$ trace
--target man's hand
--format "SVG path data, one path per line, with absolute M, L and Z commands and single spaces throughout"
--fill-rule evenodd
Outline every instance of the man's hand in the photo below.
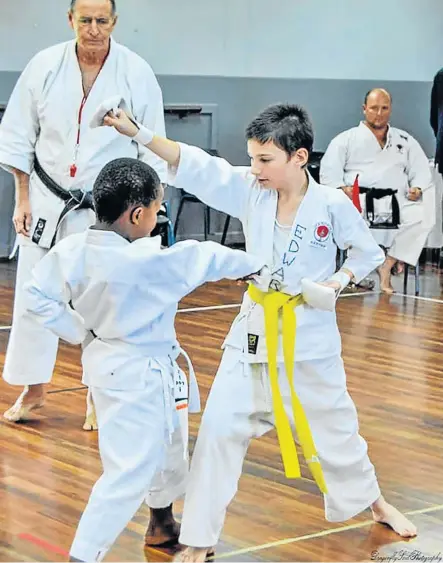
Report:
M 353 186 L 344 186 L 341 188 L 346 195 L 351 199 L 352 199 L 353 190 Z
M 29 237 L 30 235 L 29 230 L 30 232 L 32 218 L 31 209 L 29 199 L 17 203 L 14 210 L 13 221 L 16 233 Z
M 408 196 L 407 196 L 410 201 L 418 201 L 422 196 L 422 191 L 421 189 L 417 187 L 412 187 L 414 188 L 409 188 Z
M 135 124 L 122 109 L 118 109 L 115 113 L 112 110 L 105 116 L 103 121 L 104 125 L 113 127 L 121 134 L 132 138 L 138 133 L 139 129 Z

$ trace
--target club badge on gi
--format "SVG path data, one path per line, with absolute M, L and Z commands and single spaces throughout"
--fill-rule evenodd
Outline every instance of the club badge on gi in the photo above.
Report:
M 46 225 L 46 220 L 41 218 L 39 218 L 37 223 L 32 237 L 32 241 L 38 244 L 41 238 Z
M 250 334 L 249 332 L 248 337 L 248 353 L 251 354 L 255 355 L 257 352 L 259 337 L 258 335 Z
M 324 222 L 320 222 L 315 225 L 312 238 L 310 242 L 310 246 L 313 246 L 326 249 L 327 245 L 326 244 L 330 238 L 332 231 L 332 226 L 328 223 Z

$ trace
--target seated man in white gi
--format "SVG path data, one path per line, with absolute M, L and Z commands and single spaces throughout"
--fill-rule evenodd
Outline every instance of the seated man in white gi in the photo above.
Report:
M 109 163 L 98 176 L 93 193 L 98 222 L 85 232 L 73 235 L 58 243 L 35 267 L 31 282 L 25 285 L 27 313 L 44 327 L 72 344 L 79 344 L 92 334 L 91 341 L 83 350 L 84 383 L 90 387 L 96 409 L 99 428 L 99 448 L 104 472 L 94 487 L 78 528 L 71 550 L 72 560 L 100 561 L 144 501 L 147 491 L 162 482 L 168 473 L 175 473 L 175 497 L 184 495 L 186 485 L 188 432 L 187 409 L 188 398 L 186 378 L 176 363 L 180 350 L 177 342 L 174 324 L 178 303 L 183 297 L 207 281 L 244 278 L 260 271 L 265 263 L 263 258 L 211 242 L 184 241 L 162 251 L 160 236 L 150 238 L 163 197 L 163 189 L 158 176 L 150 166 L 134 159 L 122 158 Z M 198 389 L 191 369 L 189 399 L 195 399 L 191 410 L 199 410 Z
M 139 120 L 164 135 L 164 119 L 162 93 L 151 67 L 135 53 L 114 41 L 111 36 L 117 21 L 115 0 L 70 0 L 69 21 L 77 39 L 50 47 L 36 54 L 25 68 L 10 98 L 0 129 L 0 165 L 14 174 L 16 183 L 16 201 L 14 223 L 18 238 L 19 252 L 13 320 L 3 373 L 4 379 L 8 384 L 26 386 L 15 405 L 3 415 L 10 421 L 26 420 L 31 411 L 42 406 L 45 398 L 44 384 L 51 381 L 57 354 L 58 338 L 23 315 L 22 286 L 29 279 L 32 268 L 46 253 L 53 243 L 71 233 L 84 231 L 94 220 L 90 192 L 99 170 L 113 158 L 124 156 L 138 158 L 152 165 L 159 174 L 162 181 L 166 181 L 166 168 L 163 162 L 149 151 L 109 130 L 90 128 L 91 118 L 101 100 L 123 95 Z M 95 421 L 93 416 L 86 419 L 85 430 L 94 429 Z
M 321 183 L 336 188 L 341 188 L 350 198 L 356 176 L 360 187 L 393 191 L 398 204 L 400 223 L 398 229 L 372 229 L 372 234 L 380 245 L 388 249 L 384 264 L 378 269 L 381 291 L 392 294 L 391 271 L 398 262 L 398 273 L 405 262 L 415 267 L 434 222 L 432 209 L 432 200 L 434 193 L 428 159 L 417 141 L 410 134 L 389 125 L 392 107 L 391 95 L 385 90 L 377 88 L 368 92 L 365 98 L 363 109 L 365 120 L 355 127 L 340 134 L 332 140 L 321 162 L 320 177 Z M 383 223 L 392 216 L 392 195 L 373 200 L 375 213 L 374 223 Z M 362 208 L 365 202 L 365 194 L 361 194 Z

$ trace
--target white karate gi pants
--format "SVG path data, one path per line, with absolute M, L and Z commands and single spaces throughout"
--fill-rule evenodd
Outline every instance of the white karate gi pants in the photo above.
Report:
M 192 459 L 179 541 L 183 544 L 198 547 L 215 546 L 222 531 L 227 507 L 236 493 L 244 459 L 251 439 L 262 435 L 273 428 L 272 399 L 267 364 L 242 364 L 242 351 L 226 348 L 206 406 Z M 346 377 L 341 356 L 334 356 L 329 358 L 295 363 L 294 374 L 294 385 L 306 413 L 322 466 L 328 490 L 324 498 L 326 519 L 330 521 L 344 521 L 364 510 L 379 498 L 380 492 L 373 466 L 367 455 L 367 444 L 359 434 L 356 408 L 346 389 Z M 287 414 L 293 420 L 289 390 L 283 366 L 279 366 L 279 378 Z
M 401 224 L 398 229 L 371 229 L 371 233 L 378 244 L 388 249 L 388 255 L 400 261 L 412 266 L 416 266 L 427 239 L 435 224 L 436 191 L 433 183 L 423 194 L 423 201 L 420 203 L 415 203 L 408 201 L 399 201 L 400 209 Z
M 34 244 L 29 240 L 20 245 L 16 280 L 12 327 L 9 338 L 3 373 L 3 378 L 8 384 L 19 385 L 45 384 L 51 381 L 56 359 L 58 347 L 58 338 L 49 330 L 40 326 L 36 321 L 26 315 L 23 287 L 30 279 L 33 268 L 46 254 L 48 250 Z M 61 240 L 72 234 L 83 232 L 94 223 L 94 213 L 90 210 L 81 210 L 72 212 L 66 216 L 59 229 L 57 241 Z
M 184 493 L 188 474 L 188 464 L 184 456 L 184 447 L 176 414 L 173 393 L 173 379 L 171 373 L 169 389 L 171 399 L 166 403 L 164 379 L 160 370 L 149 369 L 144 378 L 145 389 L 114 390 L 98 387 L 91 387 L 98 423 L 99 449 L 103 467 L 103 473 L 93 488 L 87 505 L 80 520 L 70 552 L 75 558 L 85 561 L 100 561 L 135 514 L 145 499 L 151 507 L 160 508 L 168 505 Z M 170 440 L 167 420 L 168 408 L 173 418 L 174 430 Z

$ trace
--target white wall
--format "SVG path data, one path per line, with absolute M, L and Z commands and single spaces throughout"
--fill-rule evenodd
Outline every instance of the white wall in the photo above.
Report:
M 120 20 L 114 37 L 144 56 L 158 74 L 185 75 L 210 75 L 283 78 L 366 79 L 420 81 L 430 81 L 435 73 L 443 64 L 443 0 L 117 0 Z M 0 0 L 0 71 L 21 70 L 32 55 L 42 48 L 72 37 L 65 18 L 69 0 Z

